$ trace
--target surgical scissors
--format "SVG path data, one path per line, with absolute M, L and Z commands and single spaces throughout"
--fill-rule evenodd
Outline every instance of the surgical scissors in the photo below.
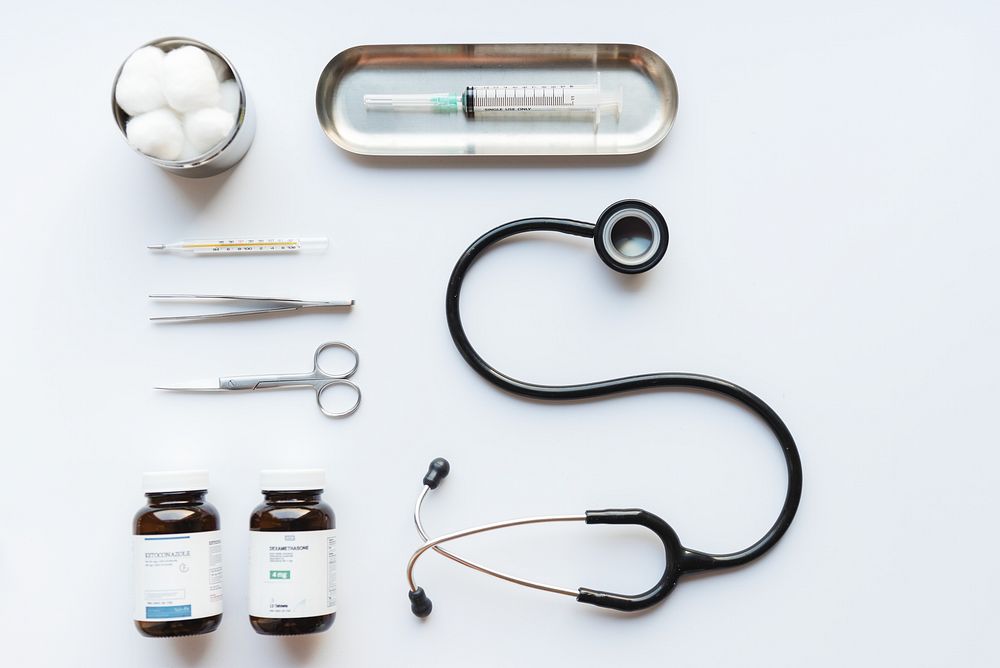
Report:
M 357 410 L 361 401 L 361 389 L 348 379 L 353 376 L 359 366 L 359 355 L 354 348 L 343 342 L 327 342 L 320 345 L 314 353 L 314 364 L 311 372 L 262 375 L 232 376 L 192 381 L 175 385 L 158 386 L 154 389 L 177 391 L 247 391 L 309 386 L 315 391 L 317 404 L 321 412 L 328 417 L 337 418 L 349 416 Z M 329 410 L 324 404 L 322 397 L 328 389 L 342 385 L 350 388 L 356 393 L 356 400 L 352 406 L 342 411 Z M 325 350 L 337 348 L 347 351 L 353 358 L 353 364 L 348 371 L 340 373 L 332 373 L 322 367 L 320 359 Z

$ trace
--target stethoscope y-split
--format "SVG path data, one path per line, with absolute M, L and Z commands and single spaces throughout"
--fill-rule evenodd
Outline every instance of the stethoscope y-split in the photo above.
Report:
M 590 510 L 582 514 L 522 518 L 478 526 L 430 539 L 421 520 L 421 506 L 429 491 L 436 488 L 451 470 L 448 461 L 439 458 L 432 461 L 417 500 L 413 518 L 423 543 L 410 557 L 406 571 L 412 612 L 419 617 L 427 617 L 433 608 L 430 599 L 414 579 L 414 568 L 418 558 L 430 549 L 466 567 L 527 587 L 574 597 L 580 602 L 621 611 L 639 611 L 663 601 L 683 575 L 736 567 L 749 563 L 767 552 L 781 539 L 793 520 L 801 495 L 802 480 L 801 463 L 793 437 L 776 412 L 756 395 L 729 381 L 705 375 L 684 373 L 651 373 L 580 384 L 557 386 L 528 383 L 504 374 L 486 362 L 473 348 L 463 328 L 459 306 L 462 284 L 468 270 L 485 250 L 503 240 L 521 233 L 547 231 L 593 238 L 598 256 L 615 271 L 633 275 L 651 269 L 663 258 L 669 239 L 667 224 L 658 210 L 643 202 L 628 199 L 609 206 L 595 224 L 559 218 L 531 218 L 513 221 L 493 229 L 472 243 L 459 259 L 451 275 L 446 296 L 447 321 L 453 341 L 468 364 L 485 379 L 509 393 L 549 401 L 588 399 L 653 388 L 691 388 L 723 395 L 742 404 L 764 419 L 781 446 L 787 468 L 787 489 L 782 508 L 772 527 L 756 542 L 743 550 L 726 554 L 712 554 L 684 547 L 672 527 L 658 516 L 641 509 Z M 662 542 L 667 564 L 658 582 L 648 590 L 631 596 L 586 588 L 570 589 L 534 582 L 506 574 L 457 556 L 441 545 L 464 537 L 508 527 L 553 522 L 584 522 L 588 524 L 637 525 L 651 530 Z

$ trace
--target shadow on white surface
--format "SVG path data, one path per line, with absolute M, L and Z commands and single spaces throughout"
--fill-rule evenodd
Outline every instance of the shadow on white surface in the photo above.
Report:
M 184 637 L 173 639 L 170 643 L 172 649 L 185 664 L 192 666 L 200 664 L 207 651 L 209 644 L 211 640 L 212 634 Z
M 170 183 L 191 209 L 198 210 L 204 210 L 226 185 L 235 170 L 240 168 L 242 161 L 230 169 L 217 175 L 204 178 L 190 178 L 178 176 L 158 169 L 161 174 L 161 178 Z
M 307 665 L 318 650 L 326 634 L 320 633 L 318 634 L 291 636 L 283 637 L 281 646 L 292 661 L 299 665 Z

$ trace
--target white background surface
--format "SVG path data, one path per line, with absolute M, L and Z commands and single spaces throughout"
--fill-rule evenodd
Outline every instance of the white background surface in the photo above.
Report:
M 4 467 L 0 540 L 0 650 L 8 666 L 253 666 L 770 665 L 997 665 L 997 568 L 997 287 L 998 11 L 990 2 L 687 3 L 383 2 L 369 3 L 30 3 L 4 13 L 0 51 L 4 88 L 2 186 L 4 330 L 0 354 Z M 443 310 L 445 281 L 460 252 L 479 234 L 512 218 L 543 214 L 589 219 L 623 196 L 659 205 L 670 222 L 671 250 L 657 270 L 632 281 L 612 274 L 583 242 L 547 237 L 507 245 L 481 260 L 467 283 L 464 311 L 471 337 L 488 360 L 516 377 L 550 383 L 593 380 L 638 372 L 681 370 L 720 375 L 758 392 L 785 418 L 801 448 L 806 481 L 799 515 L 780 546 L 745 570 L 685 581 L 663 605 L 637 618 L 605 613 L 557 596 L 520 590 L 431 556 L 417 572 L 437 606 L 425 624 L 410 616 L 403 577 L 404 561 L 417 543 L 409 512 L 428 460 L 449 456 L 454 473 L 427 505 L 432 532 L 520 515 L 639 505 L 665 517 L 690 547 L 723 552 L 749 544 L 770 525 L 784 491 L 783 463 L 766 429 L 735 405 L 697 394 L 655 393 L 573 406 L 540 405 L 506 396 L 471 372 L 449 341 Z M 381 160 L 352 158 L 325 139 L 313 111 L 316 80 L 327 60 L 352 44 L 408 42 L 625 41 L 646 45 L 668 60 L 678 79 L 681 107 L 673 132 L 655 152 L 629 160 Z M 109 90 L 116 67 L 137 44 L 168 33 L 190 35 L 216 46 L 235 62 L 256 101 L 260 126 L 247 159 L 227 176 L 192 183 L 163 174 L 127 149 L 110 117 Z M 144 470 L 207 467 L 225 531 L 226 615 L 219 632 L 177 642 L 143 639 L 130 624 L 129 527 Z M 340 536 L 340 612 L 331 633 L 291 640 L 255 636 L 245 620 L 246 527 L 261 467 L 327 467 Z M 532 578 L 636 592 L 657 579 L 662 559 L 654 538 L 640 531 L 571 526 L 509 533 L 470 542 L 463 551 Z M 155 383 L 217 374 L 305 369 L 316 344 L 340 338 L 359 348 L 365 403 L 353 418 L 335 423 L 319 415 L 308 392 L 226 396 L 166 396 L 149 389 Z M 148 292 L 259 293 L 359 300 L 354 312 L 207 325 L 152 327 Z M 143 245 L 183 237 L 267 232 L 331 236 L 325 255 L 220 260 L 154 256 Z

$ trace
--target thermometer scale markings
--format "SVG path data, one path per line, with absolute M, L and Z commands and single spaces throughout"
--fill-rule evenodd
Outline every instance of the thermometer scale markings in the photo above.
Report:
M 155 244 L 147 247 L 152 250 L 201 255 L 219 255 L 271 253 L 289 253 L 308 250 L 321 251 L 325 250 L 329 241 L 323 237 L 248 237 L 246 238 L 212 239 L 188 239 L 168 244 Z
M 300 246 L 298 240 L 292 239 L 287 240 L 275 240 L 261 241 L 249 240 L 245 242 L 239 241 L 211 243 L 203 243 L 185 244 L 184 248 L 222 250 L 244 248 L 267 248 L 298 249 Z

